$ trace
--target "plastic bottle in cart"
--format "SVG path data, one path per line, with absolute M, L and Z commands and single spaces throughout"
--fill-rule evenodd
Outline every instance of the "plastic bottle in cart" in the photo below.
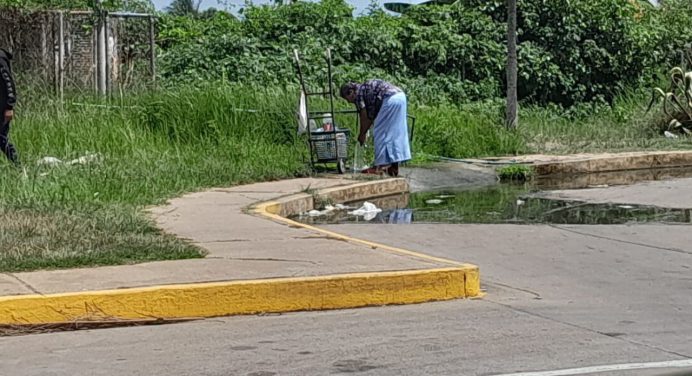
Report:
M 333 123 L 333 121 L 330 115 L 328 114 L 324 114 L 323 123 L 323 128 L 325 132 L 330 132 L 334 130 Z

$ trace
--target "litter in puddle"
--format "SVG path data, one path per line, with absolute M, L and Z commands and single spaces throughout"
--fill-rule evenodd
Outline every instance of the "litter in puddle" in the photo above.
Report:
M 348 214 L 358 216 L 362 216 L 367 221 L 374 219 L 378 213 L 382 212 L 382 209 L 378 208 L 373 204 L 369 202 L 365 202 L 360 208 L 353 211 L 348 212 Z

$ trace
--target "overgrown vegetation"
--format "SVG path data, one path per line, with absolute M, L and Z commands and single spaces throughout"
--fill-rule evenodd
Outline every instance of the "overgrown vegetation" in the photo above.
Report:
M 281 110 L 291 111 L 287 96 L 271 91 L 250 91 L 245 88 L 211 84 L 202 88 L 191 88 L 125 97 L 115 105 L 86 98 L 76 99 L 61 112 L 56 104 L 24 102 L 13 136 L 27 170 L 26 179 L 4 160 L 0 161 L 0 233 L 0 271 L 54 267 L 70 267 L 138 262 L 159 259 L 200 257 L 200 250 L 172 237 L 163 235 L 144 216 L 142 208 L 186 192 L 216 186 L 224 186 L 304 175 L 307 171 L 302 159 L 305 148 L 297 145 L 292 132 L 286 126 L 292 119 L 279 113 L 251 113 L 229 111 L 228 103 L 247 104 Z M 90 153 L 101 154 L 100 160 L 84 164 L 50 166 L 36 163 L 47 156 L 67 161 Z
M 414 101 L 427 104 L 446 103 L 456 104 L 501 97 L 504 80 L 506 14 L 503 1 L 460 0 L 451 5 L 413 7 L 402 16 L 392 16 L 378 10 L 357 18 L 352 18 L 352 8 L 342 0 L 325 0 L 318 3 L 300 2 L 285 6 L 246 6 L 240 20 L 222 13 L 203 20 L 184 17 L 162 17 L 160 27 L 162 74 L 173 81 L 222 78 L 267 86 L 284 85 L 295 80 L 290 58 L 293 47 L 301 49 L 309 61 L 319 62 L 325 47 L 333 47 L 337 81 L 358 80 L 376 76 L 392 80 L 405 88 Z M 612 103 L 623 89 L 649 85 L 671 63 L 692 34 L 692 12 L 688 0 L 666 0 L 661 10 L 629 0 L 567 1 L 519 0 L 519 96 L 524 102 L 541 105 L 552 103 L 567 106 L 583 102 Z M 314 76 L 325 71 L 319 63 L 308 74 Z

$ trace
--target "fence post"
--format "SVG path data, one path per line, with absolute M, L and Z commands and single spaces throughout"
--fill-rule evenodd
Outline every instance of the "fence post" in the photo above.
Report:
M 61 108 L 62 108 L 64 101 L 64 89 L 65 67 L 64 61 L 65 61 L 64 20 L 64 12 L 60 10 L 59 15 L 59 26 L 58 45 L 58 86 L 59 96 Z
M 56 96 L 59 96 L 59 63 L 60 59 L 58 50 L 59 48 L 57 40 L 59 40 L 60 28 L 60 21 L 58 17 L 56 22 L 56 17 L 57 13 L 50 13 L 51 27 L 51 48 L 53 68 L 51 79 L 53 85 L 53 89 Z
M 109 14 L 107 11 L 103 11 L 103 17 L 105 40 L 105 76 L 105 93 L 109 95 L 112 92 L 110 91 L 112 84 L 112 75 L 113 71 L 112 64 L 112 55 L 109 31 L 110 31 Z
M 105 96 L 107 89 L 107 85 L 106 81 L 107 77 L 107 57 L 106 24 L 104 14 L 99 5 L 98 16 L 97 48 L 97 60 L 98 82 L 98 90 L 100 95 Z
M 41 32 L 40 45 L 41 51 L 41 65 L 44 69 L 44 78 L 47 82 L 49 78 L 48 65 L 48 45 L 47 30 L 46 25 L 50 22 L 52 22 L 51 15 L 52 14 L 48 13 L 41 19 Z
M 149 25 L 149 33 L 150 55 L 150 62 L 149 60 L 150 67 L 151 79 L 153 84 L 156 85 L 156 57 L 155 34 L 155 28 L 154 19 L 153 15 L 148 17 Z

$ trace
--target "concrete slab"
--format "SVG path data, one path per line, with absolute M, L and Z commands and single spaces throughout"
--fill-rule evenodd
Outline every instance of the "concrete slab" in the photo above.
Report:
M 692 225 L 667 226 L 663 225 L 572 226 L 524 225 L 422 225 L 348 225 L 326 226 L 327 229 L 402 246 L 440 257 L 466 260 L 483 266 L 483 287 L 487 292 L 485 299 L 525 312 L 631 342 L 691 357 L 689 341 L 692 336 L 692 321 L 688 320 L 692 307 L 692 245 Z
M 590 188 L 604 186 L 629 185 L 644 181 L 657 181 L 687 178 L 692 177 L 692 167 L 675 167 L 673 168 L 664 168 L 633 170 L 620 171 L 600 172 L 581 174 L 566 174 L 539 176 L 535 179 L 535 183 L 543 189 L 556 190 Z
M 24 283 L 11 274 L 2 273 L 0 276 L 0 296 L 19 295 L 26 294 L 30 294 L 35 292 Z
M 516 161 L 527 162 L 533 164 L 536 175 L 540 176 L 556 174 L 588 173 L 644 169 L 692 166 L 692 151 L 653 151 L 651 152 L 607 153 L 595 154 L 583 154 L 560 156 L 547 156 L 541 155 L 516 157 Z
M 642 182 L 627 186 L 618 186 L 573 190 L 560 190 L 544 192 L 538 196 L 548 198 L 585 201 L 596 203 L 612 203 L 625 204 L 648 205 L 670 208 L 687 209 L 692 208 L 692 178 L 673 180 Z

